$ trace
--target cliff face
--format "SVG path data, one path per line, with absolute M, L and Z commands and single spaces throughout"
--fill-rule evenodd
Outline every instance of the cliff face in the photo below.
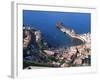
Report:
M 48 48 L 47 42 L 43 41 L 41 32 L 38 30 L 28 27 L 27 27 L 23 29 L 23 48 L 29 48 L 27 47 L 31 46 L 35 48 L 41 49 L 46 48 Z
M 29 45 L 31 41 L 32 37 L 31 32 L 29 30 L 25 29 L 23 31 L 23 48 L 27 48 Z

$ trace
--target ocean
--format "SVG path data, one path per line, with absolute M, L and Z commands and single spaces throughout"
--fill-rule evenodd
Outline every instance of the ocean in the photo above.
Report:
M 28 27 L 26 26 L 30 27 L 34 27 L 36 29 L 41 31 L 42 33 L 43 39 L 44 39 L 53 47 L 59 47 L 70 46 L 74 44 L 74 45 L 80 42 L 76 41 L 73 43 L 71 38 L 67 35 L 66 35 L 60 31 L 60 30 L 56 28 L 56 24 L 58 21 L 62 22 L 63 26 L 65 26 L 65 28 L 67 28 L 75 30 L 75 31 L 77 34 L 81 34 L 89 32 L 91 32 L 91 14 L 89 13 L 69 12 L 62 12 L 46 11 L 41 11 L 27 10 L 23 10 L 23 26 L 26 27 L 24 26 Z

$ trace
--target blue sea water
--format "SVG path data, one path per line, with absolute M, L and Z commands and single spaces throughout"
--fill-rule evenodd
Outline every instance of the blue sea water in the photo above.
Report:
M 66 45 L 69 46 L 72 44 L 71 39 L 71 38 L 63 33 L 58 29 L 56 27 L 56 22 L 59 21 L 63 23 L 63 27 L 64 26 L 67 28 L 74 29 L 76 33 L 81 34 L 86 33 L 91 31 L 91 14 L 89 13 L 84 13 L 68 12 L 61 12 L 45 11 L 39 11 L 27 10 L 23 10 L 23 26 L 28 26 L 36 28 L 36 29 L 41 31 L 44 39 L 52 46 L 55 47 L 61 47 Z

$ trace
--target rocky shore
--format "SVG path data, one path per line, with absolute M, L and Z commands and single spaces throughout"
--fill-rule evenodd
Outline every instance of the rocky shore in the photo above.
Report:
M 88 33 L 80 35 L 80 36 L 84 38 L 85 41 L 85 38 L 87 42 L 84 43 L 79 45 L 67 47 L 66 49 L 66 47 L 56 48 L 57 49 L 50 47 L 52 46 L 49 46 L 48 42 L 43 39 L 42 36 L 43 36 L 41 32 L 41 31 L 35 29 L 30 27 L 23 27 L 23 68 L 26 69 L 31 69 L 30 65 L 31 66 L 35 66 L 48 67 L 73 67 L 77 66 L 75 67 L 82 66 L 91 66 L 91 45 L 90 34 Z

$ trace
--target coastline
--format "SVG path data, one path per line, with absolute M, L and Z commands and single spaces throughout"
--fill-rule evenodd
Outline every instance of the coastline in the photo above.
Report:
M 24 28 L 22 29 L 25 31 L 26 31 L 24 35 L 26 34 L 28 36 L 24 38 L 24 45 L 26 46 L 23 46 L 27 48 L 25 53 L 23 54 L 27 54 L 27 53 L 29 54 L 25 56 L 27 57 L 24 57 L 24 65 L 25 65 L 29 66 L 27 67 L 24 66 L 24 69 L 30 69 L 32 68 L 37 65 L 41 67 L 42 66 L 47 67 L 45 66 L 52 67 L 71 67 L 86 66 L 91 66 L 91 42 L 90 35 L 89 33 L 80 35 L 82 37 L 85 39 L 86 39 L 87 42 L 83 43 L 85 44 L 80 44 L 75 46 L 71 46 L 66 48 L 59 48 L 57 49 L 53 48 L 53 50 L 51 46 L 51 49 L 48 44 L 45 42 L 43 42 L 42 39 L 41 32 L 33 28 L 32 29 L 30 27 Z M 35 46 L 38 46 L 32 49 L 30 49 L 29 45 L 30 41 L 32 41 L 31 46 L 37 45 Z M 36 41 L 34 45 L 33 45 L 33 41 L 31 39 L 33 38 L 32 36 L 34 35 L 34 39 L 37 39 L 34 41 Z M 28 56 L 32 56 L 29 59 Z M 28 62 L 28 64 L 25 64 L 25 62 Z M 35 50 L 36 52 L 33 51 Z M 42 41 L 42 43 L 40 42 Z M 33 64 L 33 67 L 32 66 Z

